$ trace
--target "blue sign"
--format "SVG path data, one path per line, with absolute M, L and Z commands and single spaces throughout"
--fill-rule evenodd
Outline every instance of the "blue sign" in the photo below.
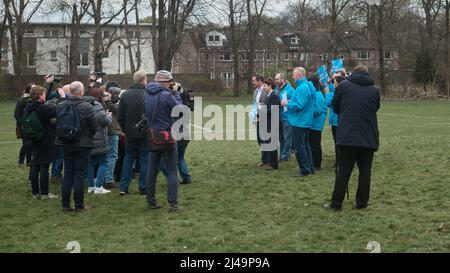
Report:
M 337 72 L 338 71 L 342 70 L 344 67 L 344 63 L 343 59 L 339 59 L 341 58 L 337 59 L 336 59 L 332 61 L 332 66 L 331 73 L 333 74 Z
M 324 86 L 326 86 L 328 82 L 329 77 L 328 72 L 326 65 L 323 65 L 318 68 L 317 72 L 319 76 L 320 80 Z

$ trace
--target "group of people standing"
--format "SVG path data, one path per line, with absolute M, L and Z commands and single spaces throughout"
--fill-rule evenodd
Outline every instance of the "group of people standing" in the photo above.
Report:
M 141 195 L 146 195 L 149 207 L 155 209 L 163 207 L 155 202 L 156 178 L 160 170 L 167 176 L 169 186 L 168 192 L 169 212 L 178 211 L 177 189 L 179 184 L 189 184 L 192 180 L 184 156 L 189 141 L 181 140 L 165 151 L 153 151 L 149 145 L 148 130 L 154 127 L 170 129 L 174 121 L 171 116 L 171 108 L 183 103 L 179 93 L 184 89 L 174 83 L 172 76 L 168 71 L 158 71 L 154 82 L 148 83 L 146 73 L 138 70 L 133 76 L 133 83 L 127 91 L 122 92 L 115 82 L 103 84 L 92 83 L 86 95 L 83 83 L 76 81 L 64 86 L 55 83 L 54 77 L 50 75 L 46 77 L 45 88 L 33 83 L 26 87 L 23 95 L 17 102 L 14 114 L 17 122 L 17 135 L 23 142 L 19 157 L 19 167 L 25 168 L 25 158 L 30 170 L 30 180 L 34 199 L 53 199 L 59 197 L 49 192 L 49 167 L 53 165 L 51 180 L 56 183 L 61 182 L 61 201 L 64 212 L 81 212 L 87 208 L 84 203 L 84 184 L 87 179 L 88 188 L 87 192 L 99 195 L 110 193 L 112 189 L 118 188 L 121 196 L 128 195 L 134 169 L 139 166 L 139 190 Z M 159 111 L 154 117 L 155 97 L 159 97 L 158 102 Z M 120 182 L 114 181 L 115 173 L 119 167 Z M 120 155 L 119 142 L 124 142 L 124 153 Z M 143 126 L 139 129 L 137 125 L 144 118 Z M 183 180 L 178 182 L 178 168 Z M 72 189 L 74 202 L 74 209 L 71 204 Z M 65 172 L 62 178 L 62 168 Z
M 258 144 L 261 146 L 269 141 L 262 141 L 260 127 L 267 128 L 267 132 L 279 132 L 280 146 L 280 154 L 278 158 L 277 146 L 270 151 L 261 148 L 261 162 L 257 165 L 267 170 L 277 170 L 279 162 L 288 161 L 294 151 L 299 168 L 299 177 L 306 177 L 314 174 L 322 169 L 322 133 L 328 114 L 328 121 L 332 131 L 335 149 L 335 162 L 336 182 L 330 203 L 324 204 L 324 208 L 337 210 L 341 210 L 348 184 L 355 162 L 359 168 L 359 176 L 355 207 L 359 209 L 368 207 L 373 156 L 379 145 L 379 136 L 377 118 L 376 114 L 380 106 L 380 93 L 366 67 L 358 66 L 353 69 L 353 73 L 348 78 L 344 70 L 334 73 L 326 85 L 321 82 L 318 75 L 312 75 L 308 79 L 304 68 L 298 67 L 293 70 L 293 78 L 296 88 L 287 81 L 284 74 L 280 73 L 275 76 L 275 82 L 271 79 L 266 80 L 261 76 L 255 75 L 252 80 L 255 89 L 253 101 L 254 108 L 258 110 L 254 120 L 256 124 Z M 279 120 L 271 119 L 274 110 L 278 112 Z M 267 122 L 267 126 L 262 126 L 261 121 Z M 262 115 L 267 115 L 267 119 L 261 119 Z

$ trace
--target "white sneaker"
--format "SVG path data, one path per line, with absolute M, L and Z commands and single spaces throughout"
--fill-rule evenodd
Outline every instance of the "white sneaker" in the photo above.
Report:
M 93 193 L 95 191 L 96 187 L 88 187 L 88 193 Z
M 58 196 L 51 193 L 47 194 L 49 195 L 41 195 L 41 199 L 45 200 L 48 199 L 54 199 L 58 198 Z
M 94 193 L 95 194 L 106 194 L 112 192 L 109 190 L 107 190 L 102 187 L 98 188 L 96 186 Z

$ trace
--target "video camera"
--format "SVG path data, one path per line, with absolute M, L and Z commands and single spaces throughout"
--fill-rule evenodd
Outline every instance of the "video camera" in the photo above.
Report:
M 111 103 L 115 104 L 115 103 L 119 102 L 120 98 L 120 95 L 122 91 L 119 87 L 110 87 L 106 92 L 110 93 L 111 95 Z
M 103 72 L 94 72 L 90 75 L 89 80 L 91 82 L 91 86 L 100 87 L 100 86 L 105 84 L 106 83 L 103 77 L 103 76 L 107 74 Z

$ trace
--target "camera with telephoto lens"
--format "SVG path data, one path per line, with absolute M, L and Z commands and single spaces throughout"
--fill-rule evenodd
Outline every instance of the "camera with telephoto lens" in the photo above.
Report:
M 147 122 L 147 118 L 145 114 L 142 114 L 141 120 L 135 125 L 135 129 L 136 128 L 138 132 L 142 132 Z
M 121 90 L 119 87 L 111 87 L 105 92 L 107 92 L 111 94 L 111 98 L 110 102 L 114 104 L 119 102 L 120 98 Z
M 54 80 L 54 82 L 59 83 L 61 83 L 62 79 L 62 77 L 56 77 L 55 75 Z

